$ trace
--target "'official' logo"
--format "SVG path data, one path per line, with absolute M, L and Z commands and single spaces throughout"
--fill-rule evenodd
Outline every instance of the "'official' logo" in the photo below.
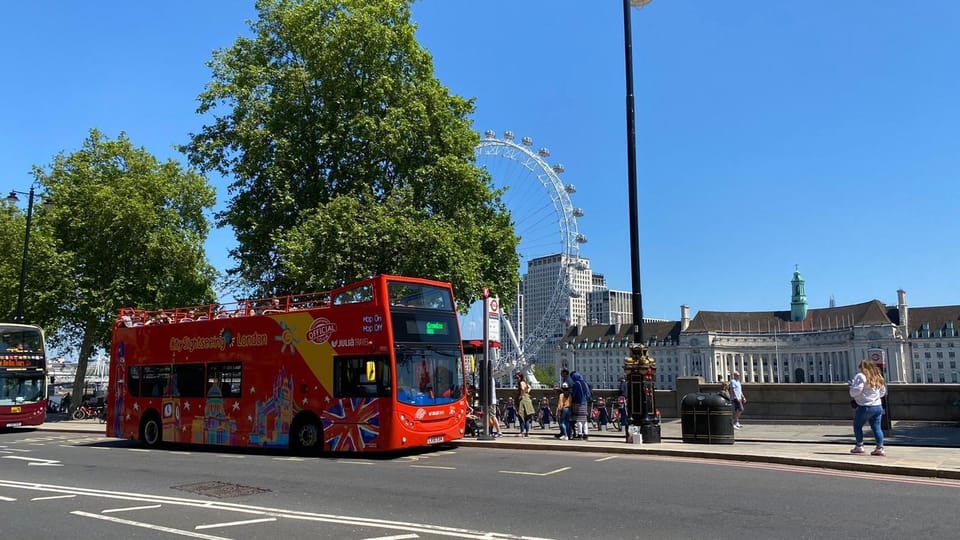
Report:
M 306 335 L 307 340 L 318 345 L 327 342 L 332 335 L 337 329 L 336 324 L 323 317 L 319 317 L 313 321 Z

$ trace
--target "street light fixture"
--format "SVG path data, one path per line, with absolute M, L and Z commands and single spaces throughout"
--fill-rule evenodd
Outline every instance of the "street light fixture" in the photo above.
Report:
M 14 318 L 15 322 L 23 322 L 23 302 L 27 269 L 28 252 L 35 192 L 34 186 L 31 185 L 29 192 L 24 192 L 12 190 L 6 199 L 9 202 L 15 204 L 19 201 L 18 194 L 24 195 L 28 195 L 28 201 L 24 242 L 16 310 Z
M 632 308 L 634 324 L 634 334 L 629 357 L 624 361 L 624 372 L 628 379 L 628 401 L 632 425 L 638 426 L 643 443 L 661 443 L 660 421 L 656 414 L 655 399 L 655 383 L 656 363 L 644 342 L 642 299 L 640 276 L 636 155 L 636 138 L 633 75 L 631 7 L 642 8 L 652 0 L 623 0 L 625 70 L 626 74 L 626 109 L 628 164 L 628 185 L 632 295 Z

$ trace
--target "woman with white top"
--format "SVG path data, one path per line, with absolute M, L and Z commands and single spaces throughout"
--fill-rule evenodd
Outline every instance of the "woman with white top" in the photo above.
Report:
M 884 379 L 876 364 L 869 360 L 861 360 L 860 371 L 849 383 L 849 394 L 857 403 L 853 424 L 856 445 L 850 452 L 854 454 L 865 454 L 863 443 L 864 439 L 863 426 L 865 422 L 869 422 L 876 441 L 876 449 L 870 453 L 875 456 L 885 456 L 883 433 L 881 422 L 883 411 L 881 400 L 887 393 Z

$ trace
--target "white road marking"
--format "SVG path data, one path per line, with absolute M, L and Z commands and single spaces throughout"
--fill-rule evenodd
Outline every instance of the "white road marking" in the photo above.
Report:
M 543 473 L 538 473 L 522 471 L 508 471 L 502 470 L 497 472 L 505 474 L 529 475 L 532 476 L 546 476 L 554 474 L 565 471 L 571 469 L 571 467 L 564 467 L 556 470 Z
M 195 526 L 195 530 L 198 530 L 214 528 L 235 526 L 277 521 L 277 518 L 272 517 L 270 518 L 265 518 L 231 522 L 202 525 Z
M 415 534 L 407 534 L 403 535 L 397 535 L 381 537 L 372 538 L 364 539 L 365 540 L 405 540 L 419 538 L 419 536 Z
M 16 498 L 12 498 L 3 496 L 0 496 L 0 501 L 12 502 L 17 500 Z
M 609 460 L 616 459 L 617 456 L 609 456 L 601 458 L 595 460 L 595 462 L 601 462 Z
M 420 468 L 431 469 L 452 470 L 456 470 L 456 467 L 444 466 L 440 466 L 418 465 L 410 465 L 411 468 Z
M 288 461 L 301 462 L 306 460 L 304 458 L 294 457 L 284 457 L 282 458 L 274 457 L 273 460 L 278 461 Z
M 2 456 L 2 458 L 7 459 L 15 459 L 19 460 L 28 461 L 28 466 L 62 466 L 59 461 L 53 460 L 34 458 L 25 457 L 19 456 Z
M 67 495 L 50 496 L 44 497 L 40 497 L 32 498 L 31 501 L 41 501 L 59 499 L 74 498 L 77 496 L 74 494 L 69 494 Z
M 160 508 L 163 505 L 158 504 L 154 505 L 150 505 L 131 507 L 127 507 L 110 509 L 106 509 L 101 511 L 102 514 L 122 512 L 143 510 Z
M 233 512 L 254 516 L 283 518 L 295 520 L 388 530 L 394 532 L 416 533 L 477 540 L 549 540 L 545 538 L 460 528 L 424 523 L 387 520 L 380 518 L 371 518 L 290 510 L 281 508 L 269 507 L 155 495 L 141 493 L 100 490 L 81 487 L 13 481 L 0 479 L 0 488 L 16 489 L 60 493 L 73 493 L 78 495 L 103 499 L 134 501 L 142 503 L 160 503 L 166 505 L 216 510 L 224 512 Z M 141 522 L 122 520 L 111 516 L 75 511 L 72 514 L 158 530 L 199 538 L 219 540 L 219 537 L 202 535 L 197 533 L 175 529 L 165 529 Z
M 156 525 L 113 517 L 89 513 L 81 511 L 72 511 L 71 514 L 86 517 L 122 524 L 184 536 L 209 540 L 231 540 L 226 538 L 222 537 L 208 535 Z

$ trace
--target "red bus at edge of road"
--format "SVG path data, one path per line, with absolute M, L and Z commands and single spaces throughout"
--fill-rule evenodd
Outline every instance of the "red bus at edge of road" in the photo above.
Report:
M 47 402 L 47 360 L 44 336 L 41 328 L 31 325 L 8 323 L 0 323 L 0 429 L 27 426 L 41 425 L 46 420 Z
M 151 312 L 123 308 L 113 333 L 107 408 L 107 436 L 135 439 L 152 448 L 164 442 L 267 448 L 287 448 L 299 452 L 324 451 L 387 451 L 429 445 L 463 438 L 466 417 L 465 376 L 459 326 L 450 284 L 417 278 L 381 275 L 328 292 L 248 301 L 229 306 L 199 306 Z

